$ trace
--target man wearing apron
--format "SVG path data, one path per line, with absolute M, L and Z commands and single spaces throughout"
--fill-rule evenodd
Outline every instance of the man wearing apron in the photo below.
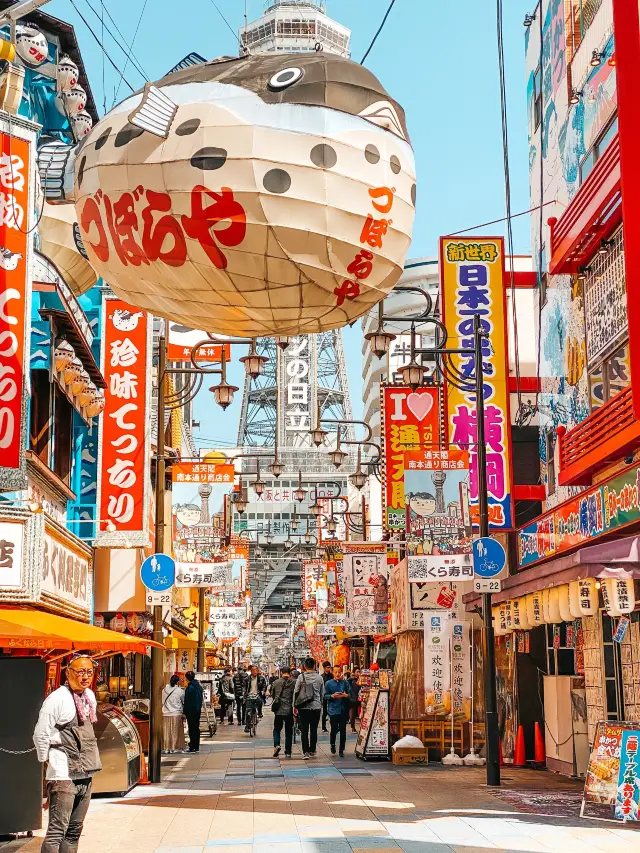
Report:
M 50 694 L 43 703 L 33 737 L 39 761 L 47 763 L 46 776 L 49 799 L 49 823 L 41 851 L 47 853 L 76 853 L 86 814 L 90 803 L 93 774 L 102 769 L 93 725 L 97 720 L 95 695 L 90 688 L 93 681 L 95 665 L 92 659 L 85 655 L 77 655 L 71 659 L 66 669 L 67 683 Z

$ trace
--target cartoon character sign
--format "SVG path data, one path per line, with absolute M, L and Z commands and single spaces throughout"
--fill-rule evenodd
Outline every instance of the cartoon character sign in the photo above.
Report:
M 360 317 L 393 288 L 401 273 L 410 241 L 415 208 L 415 167 L 403 111 L 367 68 L 329 53 L 283 55 L 279 53 L 213 61 L 177 71 L 122 102 L 92 129 L 78 152 L 75 173 L 76 203 L 81 234 L 91 262 L 119 296 L 139 307 L 193 328 L 231 335 L 296 335 L 338 328 Z M 157 135 L 140 126 L 151 114 L 151 101 L 167 109 Z M 83 131 L 80 114 L 73 120 L 77 138 Z

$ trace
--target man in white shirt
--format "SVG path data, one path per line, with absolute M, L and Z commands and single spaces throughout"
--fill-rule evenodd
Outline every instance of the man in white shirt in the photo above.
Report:
M 76 853 L 86 814 L 90 803 L 93 774 L 102 768 L 92 723 L 97 721 L 95 696 L 90 687 L 93 681 L 95 665 L 92 659 L 84 654 L 73 657 L 66 669 L 67 683 L 50 694 L 43 703 L 33 737 L 39 762 L 48 762 L 46 776 L 49 799 L 49 822 L 41 853 Z

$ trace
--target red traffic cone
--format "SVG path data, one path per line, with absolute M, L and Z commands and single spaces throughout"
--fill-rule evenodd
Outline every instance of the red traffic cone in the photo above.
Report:
M 525 747 L 524 730 L 522 724 L 518 728 L 514 753 L 513 767 L 526 767 L 526 758 Z
M 144 753 L 141 753 L 140 758 L 140 778 L 137 783 L 141 785 L 146 785 L 150 784 L 147 771 L 147 764 L 146 759 Z
M 499 742 L 499 766 L 502 767 L 506 766 L 504 760 L 503 753 L 502 740 L 500 737 Z
M 536 721 L 534 729 L 535 757 L 535 762 L 542 765 L 546 765 L 546 757 L 544 740 L 540 726 L 540 724 Z

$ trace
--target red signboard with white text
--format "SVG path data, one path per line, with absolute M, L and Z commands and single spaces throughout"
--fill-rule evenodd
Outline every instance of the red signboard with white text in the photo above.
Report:
M 131 545 L 147 544 L 150 535 L 147 522 L 148 490 L 150 481 L 148 460 L 150 441 L 149 427 L 150 365 L 150 342 L 151 318 L 147 313 L 136 309 L 119 299 L 107 298 L 103 307 L 103 348 L 102 367 L 107 386 L 105 392 L 105 409 L 101 418 L 100 436 L 99 491 L 98 500 L 100 522 L 98 540 L 116 540 L 124 534 Z
M 26 324 L 28 319 L 29 299 L 28 266 L 27 259 L 28 241 L 32 239 L 28 232 L 29 208 L 29 168 L 30 146 L 28 141 L 0 132 L 2 150 L 0 157 L 0 280 L 0 466 L 5 469 L 19 469 L 21 465 L 23 436 L 22 422 L 25 385 L 24 375 Z

